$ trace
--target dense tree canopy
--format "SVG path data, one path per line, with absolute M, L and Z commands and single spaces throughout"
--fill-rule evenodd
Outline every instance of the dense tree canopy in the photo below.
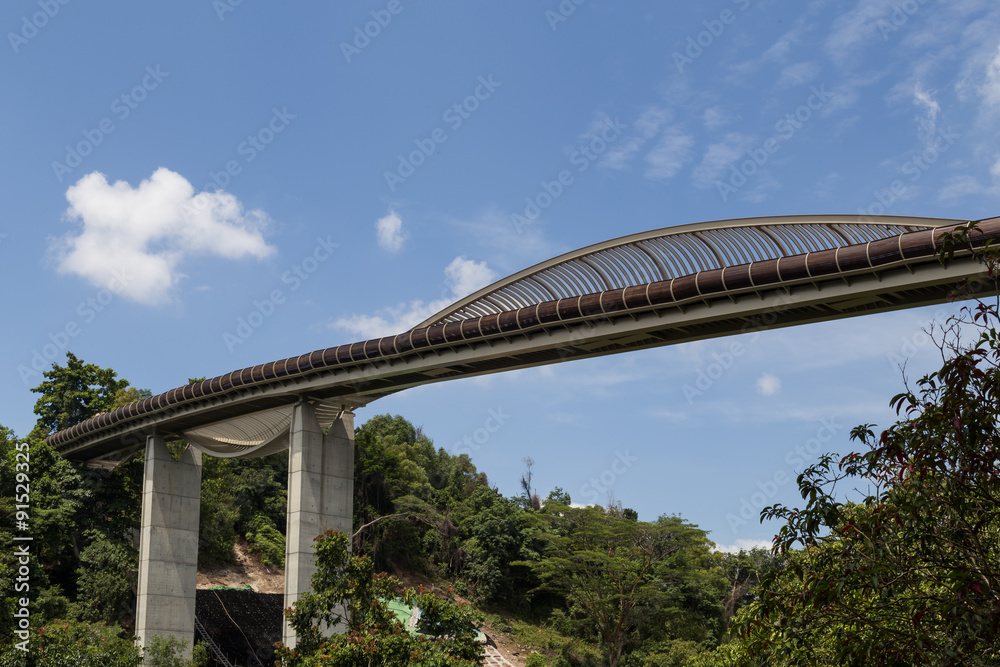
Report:
M 129 385 L 128 381 L 117 378 L 116 372 L 109 368 L 101 368 L 93 364 L 87 364 L 68 351 L 66 366 L 53 365 L 52 369 L 43 373 L 45 380 L 31 391 L 42 394 L 35 406 L 35 413 L 39 416 L 36 428 L 42 436 L 70 427 L 97 414 L 114 409 L 119 392 L 126 391 Z

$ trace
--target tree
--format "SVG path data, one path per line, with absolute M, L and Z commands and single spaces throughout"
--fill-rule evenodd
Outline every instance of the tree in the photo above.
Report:
M 473 587 L 476 599 L 493 603 L 511 602 L 526 591 L 531 581 L 531 574 L 523 562 L 538 557 L 532 548 L 528 517 L 517 499 L 507 499 L 493 489 L 482 487 L 474 493 L 471 502 L 473 510 L 463 524 L 463 530 L 468 537 L 462 548 L 464 555 L 464 575 Z
M 871 425 L 858 426 L 850 435 L 865 448 L 842 457 L 826 455 L 800 475 L 797 482 L 806 505 L 802 510 L 776 506 L 763 510 L 762 517 L 778 517 L 787 521 L 776 538 L 776 549 L 790 558 L 786 568 L 764 577 L 761 596 L 736 622 L 736 642 L 728 649 L 730 664 L 815 665 L 984 665 L 1000 663 L 1000 336 L 996 330 L 1000 317 L 996 301 L 967 308 L 942 339 L 943 366 L 890 400 L 901 419 L 877 436 Z M 837 490 L 847 484 L 868 488 L 849 501 Z M 943 252 L 968 241 L 971 229 L 960 229 Z M 962 344 L 959 326 L 977 333 L 972 344 Z M 995 276 L 995 259 L 988 245 L 986 251 L 988 276 Z M 801 551 L 789 551 L 796 542 L 804 545 Z
M 280 647 L 278 653 L 286 667 L 310 667 L 322 665 L 386 667 L 409 664 L 455 667 L 481 664 L 482 647 L 476 640 L 475 625 L 481 620 L 466 607 L 461 608 L 427 594 L 419 595 L 411 589 L 401 590 L 396 580 L 389 575 L 375 573 L 372 558 L 348 552 L 349 536 L 336 531 L 328 531 L 317 539 L 317 571 L 312 580 L 313 590 L 301 596 L 298 602 L 285 613 L 297 636 L 296 649 Z M 389 609 L 388 601 L 398 597 L 422 610 L 418 629 L 428 634 L 416 636 L 409 633 Z M 326 638 L 324 628 L 337 628 L 341 633 Z
M 741 550 L 737 553 L 724 553 L 720 555 L 722 566 L 729 585 L 729 590 L 724 603 L 724 617 L 727 622 L 742 608 L 758 599 L 758 588 L 764 575 L 783 566 L 785 559 L 767 549 L 756 547 L 749 550 Z
M 418 571 L 458 574 L 463 568 L 462 540 L 466 537 L 459 528 L 474 511 L 471 501 L 478 489 L 487 487 L 485 475 L 479 474 L 467 455 L 453 456 L 440 447 L 436 452 L 431 440 L 402 416 L 377 415 L 356 430 L 355 446 L 354 525 L 359 528 L 355 535 L 354 550 L 371 555 L 380 570 L 401 567 Z
M 87 364 L 68 351 L 66 367 L 53 364 L 52 370 L 43 372 L 45 380 L 31 391 L 42 394 L 36 403 L 34 411 L 38 416 L 36 431 L 43 437 L 76 424 L 115 407 L 118 393 L 127 389 L 130 384 L 125 380 L 118 380 L 116 372 L 112 369 L 101 368 L 93 364 Z
M 629 642 L 637 638 L 638 629 L 650 616 L 672 606 L 671 593 L 658 569 L 663 560 L 690 545 L 696 530 L 702 542 L 707 542 L 704 533 L 674 517 L 663 517 L 655 523 L 641 522 L 612 514 L 600 507 L 571 508 L 553 503 L 545 505 L 556 525 L 549 537 L 549 544 L 542 558 L 530 565 L 542 583 L 534 593 L 558 592 L 564 596 L 571 616 L 591 627 L 604 648 L 608 666 L 617 667 Z
M 121 615 L 121 610 L 130 608 L 136 592 L 138 555 L 131 547 L 97 530 L 90 530 L 87 536 L 90 543 L 82 551 L 80 557 L 81 566 L 77 571 L 77 583 L 79 615 L 83 620 L 98 621 L 112 624 L 118 621 Z

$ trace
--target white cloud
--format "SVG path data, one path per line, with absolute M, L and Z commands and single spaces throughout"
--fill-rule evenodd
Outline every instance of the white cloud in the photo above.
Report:
M 335 320 L 330 326 L 357 336 L 361 339 L 371 339 L 404 332 L 458 300 L 496 280 L 497 274 L 484 263 L 458 256 L 444 270 L 447 292 L 441 298 L 427 302 L 421 300 L 382 309 L 373 315 L 357 314 Z
M 388 215 L 377 220 L 376 225 L 376 235 L 378 246 L 383 249 L 394 253 L 401 250 L 405 240 L 405 236 L 402 230 L 402 220 L 398 214 L 391 209 Z
M 722 174 L 726 168 L 740 158 L 751 143 L 750 138 L 740 133 L 728 133 L 722 141 L 710 145 L 706 151 L 699 166 L 694 169 L 694 183 L 700 187 L 711 187 Z
M 734 83 L 749 74 L 757 71 L 767 63 L 784 63 L 794 48 L 801 44 L 805 35 L 811 28 L 805 17 L 800 17 L 793 28 L 785 33 L 759 56 L 755 58 L 747 59 L 732 67 L 733 74 L 726 79 Z M 807 6 L 806 12 L 811 11 Z
M 477 262 L 458 256 L 445 269 L 446 281 L 456 300 L 466 296 L 496 280 L 497 276 L 495 272 L 488 267 L 485 261 Z
M 757 379 L 755 384 L 757 392 L 765 396 L 772 396 L 779 392 L 781 388 L 781 382 L 780 378 L 768 373 L 764 373 Z
M 266 243 L 262 233 L 270 220 L 261 210 L 245 211 L 236 197 L 223 191 L 194 193 L 192 185 L 179 174 L 161 167 L 135 188 L 122 180 L 109 185 L 105 175 L 95 172 L 86 175 L 68 189 L 66 195 L 70 205 L 65 214 L 66 219 L 79 222 L 83 228 L 78 234 L 71 232 L 56 240 L 53 246 L 60 273 L 75 274 L 102 288 L 113 285 L 118 294 L 143 304 L 154 305 L 170 301 L 174 288 L 182 276 L 177 267 L 190 256 L 201 254 L 237 259 L 249 256 L 262 260 L 276 250 Z
M 855 8 L 838 16 L 833 25 L 833 30 L 826 42 L 826 49 L 834 61 L 842 64 L 856 56 L 855 49 L 861 42 L 879 43 L 884 42 L 877 27 L 877 22 L 890 17 L 894 4 L 899 0 L 859 0 Z
M 731 122 L 731 114 L 725 107 L 719 106 L 706 108 L 702 116 L 702 121 L 706 129 L 712 130 Z
M 987 66 L 986 77 L 979 89 L 979 94 L 983 97 L 985 106 L 992 111 L 1000 110 L 1000 47 L 998 47 L 996 54 Z
M 960 175 L 948 178 L 938 194 L 938 199 L 942 201 L 950 201 L 964 198 L 971 195 L 977 195 L 982 194 L 987 190 L 979 180 L 973 176 L 969 175 Z
M 948 178 L 938 194 L 939 201 L 951 201 L 973 195 L 994 195 L 1000 192 L 1000 159 L 996 159 L 990 168 L 989 173 L 991 182 L 985 184 L 973 175 L 958 175 Z
M 626 169 L 633 158 L 644 144 L 658 134 L 663 124 L 669 121 L 672 116 L 670 109 L 663 107 L 647 107 L 632 124 L 633 134 L 627 138 L 617 140 L 607 151 L 601 161 L 601 165 L 607 167 L 618 170 Z
M 733 544 L 729 545 L 716 544 L 715 550 L 720 552 L 736 554 L 743 550 L 750 550 L 754 548 L 758 548 L 770 550 L 772 546 L 772 540 L 758 540 L 741 538 L 737 538 Z
M 779 86 L 786 87 L 799 86 L 813 80 L 818 75 L 820 68 L 816 63 L 808 62 L 802 62 L 785 68 L 781 73 L 778 82 Z
M 666 180 L 673 177 L 690 157 L 694 141 L 692 137 L 686 134 L 676 125 L 665 130 L 656 145 L 646 156 L 647 169 L 645 173 L 649 178 Z
M 914 87 L 913 98 L 913 103 L 922 112 L 916 116 L 919 139 L 928 147 L 932 146 L 935 139 L 937 118 L 940 111 L 940 106 L 931 93 L 927 92 L 919 83 Z
M 552 412 L 546 415 L 545 415 L 547 419 L 555 423 L 565 425 L 578 426 L 586 424 L 588 420 L 585 414 L 568 412 Z
M 655 408 L 647 412 L 647 413 L 651 418 L 666 421 L 673 423 L 677 423 L 687 420 L 687 412 L 670 410 L 665 408 Z

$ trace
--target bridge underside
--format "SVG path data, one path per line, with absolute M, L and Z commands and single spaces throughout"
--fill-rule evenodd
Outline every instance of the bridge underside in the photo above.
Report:
M 198 493 L 201 453 L 225 457 L 260 456 L 290 450 L 286 591 L 286 606 L 308 588 L 313 566 L 312 539 L 328 527 L 351 532 L 353 480 L 353 410 L 385 395 L 423 384 L 692 341 L 940 303 L 955 296 L 964 299 L 995 290 L 972 248 L 1000 236 L 1000 218 L 980 222 L 971 242 L 957 245 L 954 259 L 945 267 L 937 259 L 946 235 L 963 221 L 887 217 L 861 223 L 832 215 L 701 223 L 632 235 L 563 255 L 480 290 L 411 330 L 398 335 L 335 347 L 248 368 L 176 389 L 102 415 L 48 437 L 63 456 L 95 466 L 113 467 L 145 446 L 146 452 L 139 596 L 139 635 L 173 634 L 188 642 L 193 639 L 194 579 L 197 559 Z M 180 463 L 164 459 L 163 440 L 181 437 L 193 446 Z M 295 641 L 286 627 L 286 641 Z
M 129 431 L 112 430 L 65 454 L 98 465 L 116 465 L 127 442 L 141 446 L 144 430 L 153 427 L 170 437 L 182 437 L 209 455 L 226 457 L 261 456 L 285 449 L 292 404 L 304 396 L 315 405 L 324 426 L 333 422 L 340 411 L 357 409 L 378 398 L 412 387 L 447 380 L 719 337 L 942 303 L 954 296 L 961 281 L 969 281 L 959 297 L 970 298 L 993 289 L 992 281 L 979 280 L 984 267 L 969 256 L 946 267 L 934 262 L 886 267 L 876 272 L 864 272 L 689 297 L 652 306 L 582 313 L 576 303 L 570 316 L 552 321 L 481 336 L 444 341 L 400 355 L 358 360 L 302 376 L 276 379 L 266 386 L 239 389 L 134 422 Z

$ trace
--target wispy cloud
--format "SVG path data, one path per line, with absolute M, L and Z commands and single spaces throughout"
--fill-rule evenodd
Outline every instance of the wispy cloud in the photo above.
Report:
M 741 133 L 732 132 L 725 135 L 722 141 L 711 144 L 705 152 L 700 163 L 694 170 L 693 176 L 695 185 L 704 188 L 711 187 L 720 177 L 728 167 L 741 157 L 752 142 L 751 137 Z
M 732 113 L 724 107 L 720 106 L 716 106 L 707 108 L 702 115 L 702 121 L 706 129 L 713 130 L 723 126 L 732 121 Z
M 659 133 L 662 126 L 671 120 L 673 114 L 669 108 L 658 106 L 651 106 L 643 110 L 631 126 L 631 133 L 626 137 L 615 142 L 607 151 L 601 161 L 601 165 L 612 169 L 621 170 L 627 169 L 642 147 Z
M 59 272 L 77 275 L 96 286 L 107 287 L 113 280 L 122 296 L 145 305 L 163 304 L 173 299 L 173 290 L 182 277 L 178 267 L 187 259 L 200 255 L 237 259 L 248 257 L 262 259 L 274 253 L 276 249 L 265 242 L 263 233 L 269 223 L 268 216 L 261 210 L 246 211 L 236 197 L 223 191 L 197 193 L 185 178 L 167 168 L 160 168 L 135 188 L 122 180 L 109 185 L 106 175 L 96 172 L 86 175 L 66 191 L 70 206 L 64 217 L 80 226 L 79 232 L 70 232 L 52 244 Z
M 866 43 L 875 43 L 883 41 L 876 26 L 877 21 L 891 14 L 894 4 L 899 0 L 858 0 L 856 6 L 851 10 L 842 14 L 834 21 L 832 31 L 826 41 L 826 50 L 834 62 L 845 65 L 855 60 Z
M 782 71 L 778 81 L 778 86 L 783 87 L 790 87 L 802 85 L 814 80 L 818 75 L 820 71 L 820 67 L 817 63 L 811 62 L 802 62 L 785 68 Z
M 694 143 L 693 137 L 685 133 L 676 125 L 665 130 L 659 138 L 656 145 L 646 156 L 647 167 L 645 175 L 650 178 L 658 180 L 666 180 L 675 176 L 691 156 Z
M 978 91 L 983 100 L 983 105 L 988 112 L 994 113 L 1000 111 L 1000 46 L 998 46 L 996 53 L 987 65 L 984 80 Z
M 917 125 L 918 135 L 922 143 L 928 147 L 932 146 L 935 139 L 937 124 L 937 118 L 940 112 L 940 106 L 931 93 L 925 90 L 921 84 L 917 84 L 913 92 L 913 102 L 919 112 L 915 119 Z
M 502 271 L 510 273 L 569 249 L 558 248 L 548 241 L 544 233 L 544 213 L 534 222 L 519 229 L 511 225 L 511 213 L 494 205 L 490 205 L 473 215 L 466 217 L 448 219 L 448 224 L 456 233 L 461 235 L 477 246 L 483 254 L 488 254 L 492 265 Z

